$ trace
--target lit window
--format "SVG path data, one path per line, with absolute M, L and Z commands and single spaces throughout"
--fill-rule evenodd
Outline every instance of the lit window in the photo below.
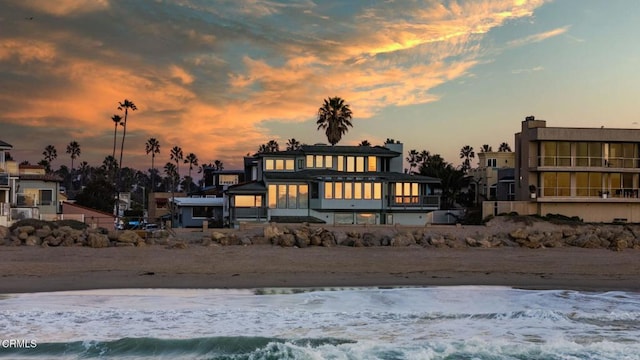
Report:
M 343 193 L 342 191 L 343 187 L 343 183 L 339 182 L 336 182 L 335 185 L 334 198 L 337 199 L 342 199 L 343 197 Z
M 352 191 L 353 185 L 353 183 L 347 182 L 345 182 L 344 185 L 344 199 L 352 199 L 353 195 Z
M 324 188 L 324 198 L 327 199 L 332 199 L 333 197 L 333 183 L 329 182 L 326 182 Z
M 276 208 L 277 200 L 277 185 L 269 185 L 268 188 L 268 204 L 269 208 Z
M 369 156 L 368 158 L 368 162 L 367 171 L 373 172 L 377 171 L 377 160 L 375 156 Z
M 275 167 L 274 160 L 272 159 L 266 159 L 265 162 L 265 169 L 268 170 L 273 170 Z
M 323 156 L 319 155 L 316 155 L 315 158 L 315 167 L 318 168 L 322 168 L 323 166 Z
M 356 172 L 364 172 L 364 157 L 356 157 Z
M 344 171 L 344 156 L 337 156 L 337 170 L 340 171 Z
M 261 205 L 261 196 L 249 195 L 236 195 L 235 198 L 235 206 L 238 207 L 260 207 Z
M 304 209 L 308 208 L 308 185 L 299 185 L 298 188 L 298 207 L 302 209 Z
M 374 188 L 374 199 L 378 200 L 382 198 L 382 188 L 381 183 L 376 182 L 376 183 L 373 184 Z
M 297 185 L 288 185 L 288 208 L 296 208 L 297 206 Z
M 309 168 L 313 168 L 314 166 L 314 159 L 313 155 L 306 155 L 306 167 Z
M 277 208 L 286 208 L 287 199 L 286 194 L 286 185 L 277 185 Z
M 354 185 L 353 194 L 353 198 L 356 199 L 362 199 L 362 185 L 364 185 L 360 182 L 356 182 L 352 185 Z
M 325 156 L 324 159 L 324 167 L 327 168 L 332 168 L 333 166 L 332 162 L 333 158 L 332 156 Z
M 284 168 L 284 160 L 280 159 L 277 159 L 275 162 L 275 169 L 278 170 L 283 170 Z
M 372 197 L 372 184 L 368 182 L 367 182 L 363 184 L 364 188 L 364 192 L 363 190 L 364 195 L 364 199 L 371 199 Z
M 285 169 L 288 170 L 294 170 L 294 160 L 292 159 L 286 159 L 285 162 Z
M 346 157 L 346 171 L 349 172 L 354 172 L 355 170 L 355 158 L 351 156 L 347 156 L 349 157 Z

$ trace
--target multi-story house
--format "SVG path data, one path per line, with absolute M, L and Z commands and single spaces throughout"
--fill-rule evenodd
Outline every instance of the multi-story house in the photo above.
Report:
M 14 161 L 8 161 L 8 152 L 12 149 L 12 145 L 0 140 L 0 224 L 5 226 L 8 224 L 10 217 L 10 205 L 12 201 L 12 196 L 15 192 L 16 182 L 18 172 Z
M 513 200 L 513 173 L 509 175 L 507 169 L 513 169 L 515 160 L 515 153 L 511 152 L 499 152 L 490 151 L 486 152 L 480 152 L 476 154 L 479 160 L 476 168 L 470 169 L 469 173 L 472 177 L 470 185 L 475 191 L 477 198 L 475 203 L 486 200 L 498 200 L 500 201 Z
M 246 173 L 250 181 L 229 187 L 227 194 L 229 198 L 229 222 L 233 226 L 243 221 L 316 222 L 331 224 L 386 224 L 425 225 L 430 212 L 439 209 L 439 196 L 434 194 L 434 188 L 440 183 L 439 179 L 403 173 L 402 143 L 390 140 L 383 146 L 350 146 L 304 145 L 298 150 L 261 153 L 245 159 Z
M 522 122 L 521 131 L 515 135 L 516 160 L 515 169 L 515 180 L 516 200 L 529 201 L 535 206 L 535 212 L 541 215 L 552 214 L 561 214 L 569 216 L 577 216 L 587 221 L 606 222 L 619 221 L 640 222 L 640 201 L 639 192 L 640 170 L 640 129 L 602 128 L 579 128 L 547 127 L 545 120 L 537 120 L 531 116 Z

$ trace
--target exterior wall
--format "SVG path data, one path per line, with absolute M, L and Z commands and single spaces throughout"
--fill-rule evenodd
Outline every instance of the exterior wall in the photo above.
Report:
M 473 177 L 474 186 L 478 188 L 479 201 L 491 199 L 495 199 L 495 197 L 491 195 L 491 188 L 496 188 L 499 178 L 498 174 L 500 169 L 513 168 L 515 165 L 516 154 L 513 152 L 481 152 L 477 154 L 479 160 L 477 168 L 471 169 L 470 173 Z M 495 159 L 495 166 L 488 166 L 488 159 Z
M 423 226 L 427 224 L 427 212 L 423 213 L 392 213 L 393 219 L 393 225 L 398 225 L 419 226 Z
M 620 221 L 635 223 L 640 222 L 640 203 L 604 203 L 540 203 L 538 212 L 540 215 L 553 214 L 560 214 L 568 216 L 577 216 L 581 218 L 586 222 L 603 222 L 608 223 Z
M 55 214 L 59 213 L 58 203 L 59 183 L 53 181 L 33 180 L 19 180 L 19 194 L 23 194 L 27 191 L 32 190 L 38 191 L 43 190 L 47 190 L 51 191 L 52 197 L 51 202 L 43 205 L 42 200 L 36 197 L 35 202 L 34 206 L 38 208 L 40 214 Z M 25 208 L 30 206 L 21 206 Z
M 491 215 L 496 216 L 502 214 L 517 213 L 520 215 L 534 215 L 538 214 L 538 208 L 536 204 L 532 202 L 528 201 L 484 201 L 482 204 L 482 217 L 485 218 Z
M 395 141 L 391 140 L 383 145 L 388 149 L 399 153 L 402 155 L 390 159 L 389 163 L 389 167 L 388 171 L 391 172 L 403 173 L 404 169 L 404 157 L 403 145 L 400 141 Z
M 62 202 L 62 216 L 77 216 L 81 215 L 84 219 L 82 221 L 89 225 L 93 227 L 101 227 L 109 229 L 113 229 L 114 225 L 115 217 L 111 214 L 106 213 L 67 202 Z

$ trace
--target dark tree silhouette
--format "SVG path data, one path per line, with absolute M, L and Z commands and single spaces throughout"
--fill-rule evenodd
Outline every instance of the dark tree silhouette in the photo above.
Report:
M 70 154 L 71 160 L 71 172 L 73 172 L 74 168 L 74 161 L 81 153 L 80 144 L 76 141 L 71 141 L 68 146 L 67 144 L 66 153 Z
M 324 129 L 327 139 L 332 146 L 338 143 L 342 137 L 347 132 L 349 127 L 353 127 L 351 122 L 352 118 L 352 112 L 348 104 L 345 104 L 343 99 L 336 97 L 325 99 L 323 104 L 319 109 L 316 123 L 318 126 L 317 130 Z
M 145 145 L 146 154 L 150 154 L 151 153 L 152 160 L 151 167 L 152 171 L 155 172 L 155 164 L 154 166 L 155 155 L 160 153 L 160 144 L 158 140 L 154 138 L 149 138 L 146 143 Z M 155 178 L 151 172 L 151 192 L 155 192 Z

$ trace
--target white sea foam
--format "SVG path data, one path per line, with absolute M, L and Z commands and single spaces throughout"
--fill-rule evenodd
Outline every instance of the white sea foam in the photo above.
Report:
M 368 352 L 401 352 L 400 358 L 438 358 L 467 349 L 473 353 L 508 353 L 522 351 L 567 358 L 577 355 L 602 353 L 599 358 L 626 358 L 631 348 L 640 354 L 640 294 L 623 292 L 591 293 L 572 291 L 535 291 L 496 287 L 460 287 L 398 288 L 388 289 L 370 288 L 330 289 L 315 291 L 276 289 L 261 290 L 257 296 L 253 290 L 189 290 L 139 289 L 78 291 L 11 295 L 0 301 L 0 332 L 15 338 L 35 339 L 41 342 L 106 341 L 128 338 L 186 339 L 231 336 L 243 336 L 291 339 L 333 338 L 357 341 L 337 346 L 322 346 L 304 351 L 323 357 L 345 358 L 331 353 L 352 354 L 354 358 L 366 357 Z

